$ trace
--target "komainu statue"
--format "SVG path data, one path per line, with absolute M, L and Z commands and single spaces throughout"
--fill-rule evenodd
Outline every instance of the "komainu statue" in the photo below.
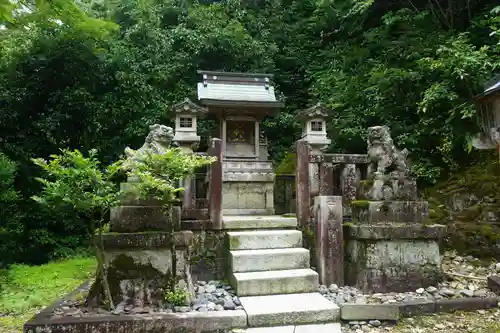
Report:
M 370 160 L 368 167 L 368 179 L 373 181 L 373 184 L 366 195 L 370 200 L 414 200 L 416 196 L 416 189 L 415 182 L 410 180 L 409 167 L 407 161 L 408 151 L 404 149 L 400 151 L 395 147 L 388 126 L 375 126 L 369 128 L 367 141 L 368 147 L 368 156 Z
M 125 164 L 125 168 L 131 168 L 134 162 L 140 160 L 140 156 L 146 152 L 151 152 L 157 154 L 161 154 L 165 152 L 170 146 L 172 142 L 174 136 L 174 132 L 172 128 L 167 126 L 158 124 L 154 124 L 149 127 L 150 131 L 146 138 L 144 143 L 142 147 L 135 151 L 127 146 L 125 149 L 125 154 L 127 158 L 127 162 Z

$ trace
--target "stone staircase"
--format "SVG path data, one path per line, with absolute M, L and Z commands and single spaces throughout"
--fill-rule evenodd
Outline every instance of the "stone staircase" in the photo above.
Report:
M 317 292 L 319 283 L 318 274 L 310 268 L 310 252 L 302 247 L 302 233 L 296 229 L 297 225 L 296 218 L 277 216 L 223 216 L 223 226 L 228 232 L 230 282 L 239 297 L 248 317 L 248 323 L 250 327 L 309 324 L 339 321 L 340 313 L 338 306 L 329 301 Z M 330 332 L 336 333 L 336 329 Z

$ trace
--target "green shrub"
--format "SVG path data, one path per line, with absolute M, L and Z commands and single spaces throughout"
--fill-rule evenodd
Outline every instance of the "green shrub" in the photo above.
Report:
M 19 236 L 23 234 L 24 228 L 21 219 L 22 216 L 19 207 L 19 196 L 14 187 L 14 183 L 16 170 L 16 164 L 5 156 L 4 154 L 0 153 L 0 267 L 7 262 L 8 254 L 10 249 L 20 247 L 17 243 Z
M 176 288 L 175 290 L 167 292 L 165 297 L 165 301 L 175 306 L 181 306 L 190 305 L 187 302 L 189 294 L 186 290 L 180 288 Z

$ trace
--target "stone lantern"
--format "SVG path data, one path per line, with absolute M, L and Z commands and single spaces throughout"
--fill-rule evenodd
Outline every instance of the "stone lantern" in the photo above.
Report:
M 480 133 L 474 138 L 472 143 L 475 148 L 480 149 L 492 149 L 497 148 L 500 156 L 500 74 L 486 84 L 484 92 L 476 97 L 475 100 L 478 110 L 479 125 L 481 126 L 482 132 Z
M 311 148 L 313 154 L 319 154 L 320 152 L 328 147 L 331 141 L 327 136 L 326 127 L 326 119 L 328 116 L 327 109 L 322 103 L 317 103 L 317 104 L 307 109 L 300 111 L 297 115 L 302 124 L 302 139 L 308 142 Z
M 196 104 L 187 98 L 176 104 L 172 108 L 175 114 L 175 133 L 173 141 L 177 143 L 182 150 L 188 153 L 192 153 L 197 147 L 200 141 L 200 137 L 197 133 L 197 119 L 207 113 L 207 109 Z
M 302 134 L 301 139 L 308 142 L 311 149 L 311 154 L 320 155 L 329 145 L 332 141 L 327 137 L 326 126 L 326 118 L 328 117 L 327 108 L 321 103 L 317 103 L 317 104 L 307 109 L 302 110 L 296 115 L 301 122 L 302 126 Z M 319 194 L 319 164 L 311 163 L 309 164 L 310 186 L 311 196 L 315 196 Z

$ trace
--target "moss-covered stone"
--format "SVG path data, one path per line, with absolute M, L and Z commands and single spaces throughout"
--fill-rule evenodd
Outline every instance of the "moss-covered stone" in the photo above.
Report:
M 196 280 L 221 280 L 226 277 L 228 254 L 228 241 L 224 231 L 208 230 L 200 230 L 198 231 L 193 231 L 193 246 L 191 252 L 191 266 L 193 275 Z
M 358 208 L 365 208 L 367 209 L 369 207 L 370 201 L 366 200 L 354 200 L 350 202 L 351 206 Z

